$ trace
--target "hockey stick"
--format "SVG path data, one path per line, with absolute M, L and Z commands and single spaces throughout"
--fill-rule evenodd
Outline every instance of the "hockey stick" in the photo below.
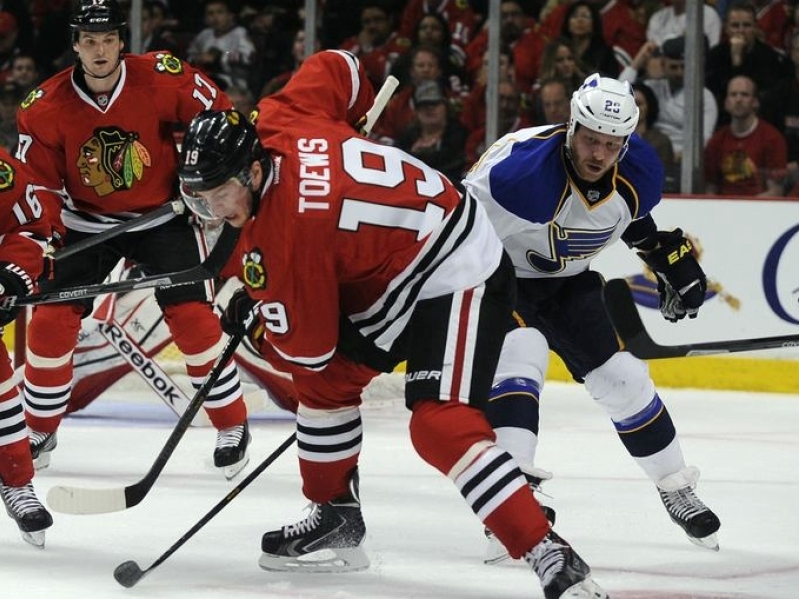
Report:
M 269 466 L 293 444 L 296 438 L 296 433 L 292 433 L 281 445 L 260 464 L 242 481 L 235 487 L 194 525 L 176 542 L 147 568 L 143 570 L 135 561 L 131 560 L 123 562 L 116 567 L 113 574 L 118 583 L 127 588 L 133 587 L 147 574 L 157 567 L 167 559 L 223 509 L 250 484 Z
M 51 488 L 47 495 L 47 503 L 57 512 L 73 514 L 95 514 L 121 511 L 138 505 L 151 489 L 213 387 L 231 359 L 242 338 L 238 335 L 230 338 L 202 385 L 197 391 L 146 475 L 137 482 L 124 488 L 96 489 L 62 486 L 58 485 Z
M 8 309 L 17 306 L 37 305 L 72 301 L 89 298 L 108 293 L 118 293 L 150 288 L 192 284 L 218 276 L 234 249 L 241 230 L 225 225 L 216 244 L 206 260 L 197 266 L 181 271 L 151 276 L 132 278 L 114 282 L 94 284 L 78 287 L 36 293 L 26 296 L 5 296 L 0 304 L 1 308 Z
M 368 135 L 393 94 L 399 85 L 398 79 L 393 76 L 388 76 L 374 98 L 373 105 L 369 108 L 364 116 L 365 120 L 361 128 L 364 135 Z
M 89 248 L 96 246 L 122 234 L 150 223 L 169 214 L 180 215 L 185 211 L 185 204 L 180 200 L 173 200 L 150 212 L 114 226 L 102 232 L 82 240 L 55 252 L 52 257 L 57 261 L 73 255 Z
M 657 344 L 649 335 L 641 319 L 627 282 L 622 279 L 614 279 L 607 282 L 603 290 L 604 303 L 616 332 L 624 343 L 625 349 L 637 357 L 644 360 L 707 355 L 759 350 L 766 349 L 799 347 L 799 335 L 793 335 L 707 342 L 701 342 L 666 346 Z

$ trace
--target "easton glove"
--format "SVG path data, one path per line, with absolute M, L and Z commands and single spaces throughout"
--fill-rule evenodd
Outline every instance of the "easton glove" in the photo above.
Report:
M 657 233 L 658 247 L 648 252 L 639 252 L 639 256 L 647 263 L 657 276 L 660 301 L 660 311 L 667 320 L 674 322 L 682 319 L 687 315 L 691 318 L 695 318 L 704 301 L 707 288 L 706 275 L 694 256 L 692 243 L 685 238 L 681 229 L 678 228 L 670 232 L 661 231 Z
M 258 313 L 259 302 L 250 297 L 245 288 L 241 287 L 233 293 L 220 319 L 223 330 L 230 336 L 248 336 L 257 348 L 259 344 L 258 339 L 263 336 L 263 328 L 260 324 Z
M 33 282 L 30 276 L 20 267 L 12 263 L 4 262 L 0 262 L 0 328 L 14 321 L 22 306 L 6 306 L 4 300 L 6 296 L 26 296 L 33 292 Z

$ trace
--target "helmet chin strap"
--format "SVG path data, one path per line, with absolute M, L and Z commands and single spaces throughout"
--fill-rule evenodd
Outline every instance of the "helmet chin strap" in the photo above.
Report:
M 88 69 L 85 64 L 81 63 L 81 68 L 84 74 L 94 79 L 102 80 L 112 76 L 116 73 L 122 61 L 122 56 L 120 55 L 115 66 L 108 74 L 104 75 L 96 75 L 90 71 Z

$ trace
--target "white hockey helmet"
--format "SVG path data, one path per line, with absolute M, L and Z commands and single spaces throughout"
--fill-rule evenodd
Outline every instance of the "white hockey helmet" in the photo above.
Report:
M 639 117 L 639 112 L 631 85 L 627 81 L 623 82 L 609 77 L 601 77 L 597 72 L 584 79 L 584 83 L 573 93 L 571 101 L 571 111 L 567 134 L 567 148 L 571 149 L 572 139 L 578 124 L 596 132 L 617 136 L 625 137 L 624 147 L 618 160 L 626 153 L 629 137 L 636 129 Z

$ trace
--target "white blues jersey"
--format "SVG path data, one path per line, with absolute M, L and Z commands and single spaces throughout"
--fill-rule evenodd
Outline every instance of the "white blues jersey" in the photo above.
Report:
M 523 278 L 562 277 L 575 275 L 588 269 L 591 261 L 601 250 L 618 240 L 632 221 L 646 216 L 661 199 L 663 168 L 655 151 L 636 135 L 632 135 L 626 156 L 597 182 L 591 183 L 580 180 L 565 154 L 566 125 L 527 128 L 507 135 L 491 146 L 466 176 L 464 183 L 467 191 L 483 203 L 497 232 L 513 261 L 517 276 Z

